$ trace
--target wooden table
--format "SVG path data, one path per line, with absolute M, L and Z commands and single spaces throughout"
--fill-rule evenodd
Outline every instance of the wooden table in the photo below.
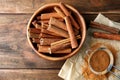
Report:
M 89 21 L 94 19 L 99 12 L 103 13 L 106 16 L 112 20 L 119 22 L 120 22 L 120 0 L 0 0 L 0 80 L 63 80 L 57 76 L 58 73 L 60 69 L 65 61 L 52 62 L 52 61 L 45 60 L 39 57 L 32 49 L 29 45 L 26 36 L 26 28 L 28 21 L 35 10 L 36 10 L 43 5 L 47 3 L 58 2 L 62 2 L 67 3 L 73 6 L 82 14 L 86 21 L 87 27 L 89 23 Z

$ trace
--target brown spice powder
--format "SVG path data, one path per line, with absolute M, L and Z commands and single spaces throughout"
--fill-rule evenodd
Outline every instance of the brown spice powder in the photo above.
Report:
M 114 59 L 117 59 L 116 51 L 117 52 L 111 45 L 108 44 L 105 44 L 105 43 L 97 43 L 91 46 L 90 51 L 88 52 L 88 55 L 85 56 L 84 60 L 85 60 L 85 64 L 84 67 L 82 68 L 82 71 L 83 73 L 82 74 L 83 74 L 83 76 L 85 77 L 86 80 L 106 80 L 109 75 L 109 73 L 106 74 L 105 75 L 96 75 L 96 74 L 94 74 L 93 72 L 92 73 L 88 65 L 88 58 L 90 57 L 88 55 L 90 55 L 92 53 L 92 51 L 100 47 L 101 45 L 105 45 L 113 53 Z M 114 69 L 111 70 L 114 71 Z M 115 61 L 115 60 L 114 60 Z M 115 63 L 115 62 L 114 62 Z
M 110 62 L 110 60 L 109 56 L 105 51 L 101 50 L 99 50 L 95 52 L 92 56 L 90 60 L 90 64 L 93 69 L 98 72 L 101 72 L 105 70 L 105 68 L 106 70 Z

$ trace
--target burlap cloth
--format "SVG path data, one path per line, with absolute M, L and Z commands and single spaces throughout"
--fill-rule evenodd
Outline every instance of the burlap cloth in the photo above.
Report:
M 60 77 L 66 80 L 86 80 L 82 74 L 82 68 L 84 65 L 84 57 L 87 53 L 87 52 L 90 48 L 90 46 L 96 43 L 103 43 L 112 45 L 117 51 L 117 56 L 118 58 L 116 60 L 116 65 L 114 66 L 120 67 L 120 41 L 110 40 L 97 38 L 93 38 L 91 34 L 92 34 L 93 31 L 97 31 L 95 30 L 97 29 L 89 28 L 87 32 L 86 40 L 85 41 L 80 51 L 79 52 L 79 53 L 68 59 L 66 61 L 62 67 L 58 75 Z M 120 30 L 120 23 L 119 23 L 112 21 L 101 14 L 98 14 L 98 15 L 94 21 L 100 23 L 110 26 L 119 28 Z M 114 75 L 110 74 L 110 75 L 107 80 L 120 80 L 114 76 Z M 113 71 L 117 74 L 116 75 L 120 75 L 120 71 L 117 70 Z

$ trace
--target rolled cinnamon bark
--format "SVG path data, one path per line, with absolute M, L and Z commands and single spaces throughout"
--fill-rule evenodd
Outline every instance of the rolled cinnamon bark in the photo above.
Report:
M 41 25 L 38 24 L 36 20 L 31 23 L 33 24 L 35 28 L 41 29 Z
M 32 38 L 32 42 L 34 43 L 38 43 L 39 44 L 40 43 L 40 39 L 38 38 Z
M 48 20 L 51 18 L 49 17 L 61 18 L 62 18 L 58 13 L 54 12 L 50 13 L 47 13 L 41 14 L 41 18 L 39 19 L 44 20 L 46 20 L 44 19 Z
M 33 28 L 29 28 L 28 32 L 29 31 L 31 33 L 35 33 L 40 34 L 41 33 L 41 29 Z
M 51 54 L 67 54 L 71 53 L 72 49 L 70 48 L 66 48 L 64 49 L 63 49 L 53 52 L 51 50 Z
M 41 38 L 40 41 L 40 45 L 49 45 L 54 42 L 61 40 L 61 39 L 48 38 Z
M 107 31 L 114 34 L 119 34 L 120 30 L 120 29 L 112 27 L 102 24 L 95 22 L 91 21 L 90 26 L 94 28 L 100 29 L 106 31 Z
M 50 46 L 43 46 L 37 45 L 38 47 L 38 52 L 49 53 L 51 53 L 50 49 L 49 51 Z
M 73 49 L 77 47 L 78 47 L 77 38 L 76 40 L 75 34 L 72 27 L 71 22 L 68 16 L 66 16 L 65 19 L 66 24 L 69 36 L 70 36 L 71 46 Z
M 75 28 L 73 30 L 75 34 L 75 35 L 79 35 L 79 30 Z
M 49 23 L 49 27 L 46 29 L 57 34 L 61 36 L 62 37 L 68 38 L 69 37 L 68 32 L 64 30 L 54 26 L 50 24 Z
M 70 38 L 66 38 L 68 39 L 65 39 L 51 43 L 51 47 L 52 46 L 60 44 L 64 44 L 70 42 Z M 78 35 L 77 34 L 76 39 L 80 39 L 81 37 L 82 36 Z
M 94 32 L 93 35 L 95 38 L 100 38 L 112 40 L 120 40 L 120 35 L 116 34 L 111 34 L 99 32 Z
M 37 20 L 33 20 L 35 21 L 32 21 L 32 24 L 35 26 L 37 22 Z
M 42 22 L 41 25 L 42 29 L 47 29 L 49 25 L 50 24 L 46 24 Z
M 77 23 L 69 12 L 66 7 L 63 3 L 59 3 L 61 4 L 59 5 L 62 10 L 66 16 L 69 16 L 71 20 L 72 24 L 76 29 L 80 29 L 79 25 Z
M 51 45 L 51 51 L 53 52 L 63 49 L 67 48 L 71 48 L 71 43 L 69 42 L 62 44 Z
M 38 52 L 46 53 L 53 54 L 60 54 L 58 53 L 62 54 L 61 53 L 65 54 L 66 52 L 66 54 L 71 53 L 71 48 L 68 48 L 61 50 L 53 52 L 51 52 L 50 46 L 40 46 L 39 44 L 38 48 Z
M 58 20 L 52 17 L 51 17 L 49 21 L 49 24 L 53 25 L 66 31 L 67 31 L 67 29 L 65 23 Z
M 61 36 L 53 32 L 49 31 L 45 29 L 41 29 L 41 31 L 42 33 L 51 35 L 55 36 L 59 36 L 59 37 Z
M 53 38 L 57 39 L 57 38 L 61 39 L 61 37 L 57 36 L 50 35 L 48 34 L 40 33 L 40 38 Z
M 40 20 L 36 22 L 40 23 L 43 23 L 48 24 L 49 20 Z
M 32 33 L 30 33 L 28 34 L 30 38 L 40 38 L 40 34 Z
M 54 7 L 54 9 L 60 16 L 64 18 L 65 16 L 65 15 L 60 8 L 56 7 Z

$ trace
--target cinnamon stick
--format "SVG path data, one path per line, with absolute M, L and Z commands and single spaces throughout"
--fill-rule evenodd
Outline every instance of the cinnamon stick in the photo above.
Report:
M 37 22 L 36 20 L 31 23 L 33 24 L 35 28 L 37 28 L 41 29 L 41 27 Z
M 67 31 L 67 29 L 65 23 L 58 20 L 52 17 L 51 17 L 49 21 L 49 24 L 53 25 L 66 31 Z
M 63 37 L 68 38 L 69 37 L 68 32 L 64 30 L 54 26 L 50 24 L 49 23 L 49 27 L 46 29 L 57 34 Z
M 106 31 L 107 31 L 114 34 L 119 34 L 120 30 L 117 28 L 112 27 L 102 24 L 95 22 L 91 21 L 90 26 L 94 28 L 100 29 Z
M 93 35 L 95 38 L 100 38 L 112 40 L 120 40 L 120 35 L 116 34 L 111 34 L 99 32 L 94 32 Z
M 40 38 L 40 34 L 33 33 L 29 33 L 29 37 L 32 38 Z
M 42 22 L 41 25 L 42 29 L 47 29 L 49 25 Z
M 40 38 L 57 38 L 61 39 L 61 37 L 57 36 L 50 35 L 48 34 L 40 33 Z
M 32 38 L 32 42 L 34 43 L 38 43 L 39 44 L 40 43 L 40 39 L 38 38 Z
M 51 35 L 55 36 L 59 36 L 60 37 L 59 35 L 53 32 L 49 31 L 45 29 L 41 29 L 41 31 L 42 33 Z
M 43 23 L 48 24 L 49 23 L 49 19 L 47 20 L 38 20 L 37 23 Z M 60 18 L 56 20 L 63 21 L 65 20 L 63 18 Z
M 71 47 L 71 43 L 69 42 L 62 44 L 51 45 L 51 51 L 54 52 L 62 49 L 69 48 Z
M 51 53 L 50 49 L 49 51 L 50 46 L 42 46 L 38 45 L 38 52 L 49 53 Z
M 68 39 L 65 39 L 51 43 L 51 47 L 52 46 L 60 44 L 64 44 L 70 42 L 70 38 L 66 38 Z M 82 36 L 78 35 L 77 34 L 76 39 L 80 39 L 81 37 Z
M 35 21 L 32 21 L 32 24 L 35 26 L 37 22 L 37 20 L 33 20 Z
M 43 23 L 48 24 L 49 20 L 40 20 L 36 22 L 40 23 Z
M 54 42 L 61 40 L 61 39 L 48 38 L 41 38 L 40 41 L 40 45 L 49 45 Z
M 67 53 L 65 54 L 71 53 L 71 48 L 68 48 L 61 50 L 53 52 L 51 52 L 50 47 L 51 46 L 40 46 L 39 44 L 38 48 L 38 52 L 46 53 L 53 54 L 63 53 L 63 54 Z
M 51 51 L 50 55 L 51 54 L 67 54 L 71 53 L 72 49 L 70 48 L 64 48 L 66 49 L 62 49 L 54 52 Z M 50 49 L 50 48 L 49 47 L 49 49 Z
M 80 29 L 79 25 L 77 23 L 69 12 L 66 7 L 63 3 L 60 3 L 59 5 L 62 10 L 66 16 L 69 16 L 72 24 L 76 29 Z
M 31 33 L 36 33 L 40 34 L 41 33 L 41 29 L 34 28 L 30 28 L 27 30 Z
M 79 34 L 79 30 L 75 28 L 73 30 L 76 36 L 77 35 Z
M 54 12 L 50 13 L 47 13 L 41 14 L 41 18 L 39 19 L 44 20 L 46 20 L 44 19 L 48 20 L 51 18 L 49 17 L 61 18 L 62 18 L 58 13 Z
M 75 34 L 72 27 L 71 22 L 68 16 L 66 16 L 65 19 L 66 24 L 68 31 L 68 33 L 70 37 L 71 44 L 72 48 L 74 48 L 78 47 L 77 38 L 76 40 Z
M 56 7 L 54 7 L 54 9 L 63 19 L 65 16 L 65 15 L 60 8 Z

